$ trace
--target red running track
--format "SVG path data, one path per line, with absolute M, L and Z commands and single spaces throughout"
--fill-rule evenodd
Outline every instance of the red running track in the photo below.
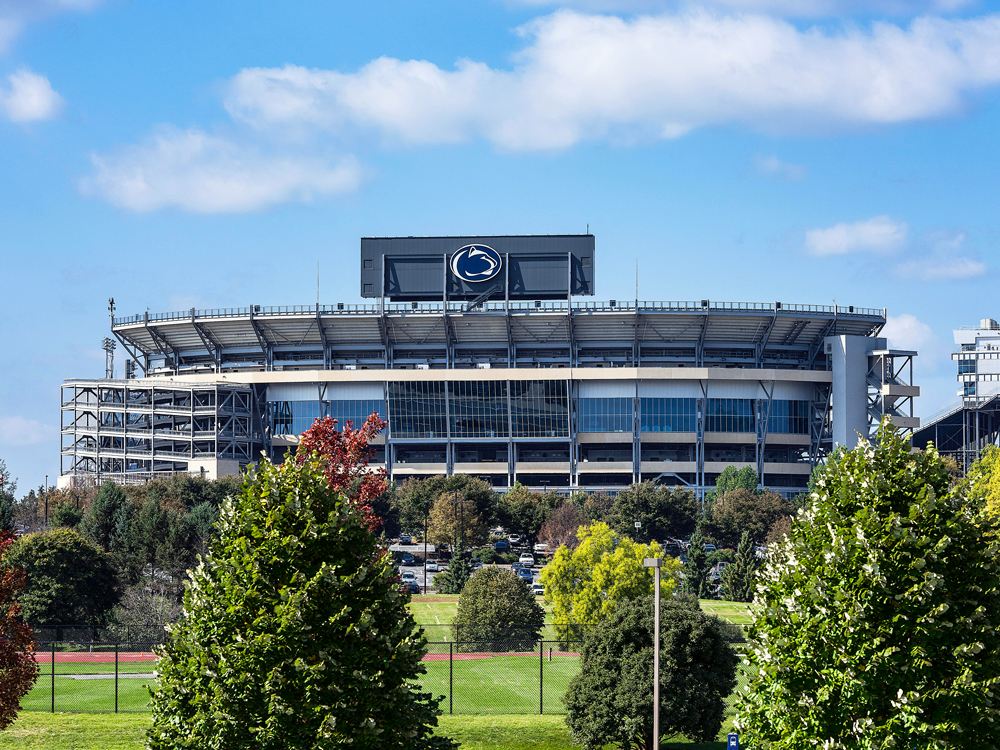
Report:
M 98 652 L 94 653 L 76 652 L 58 652 L 54 653 L 56 663 L 87 663 L 106 664 L 115 662 L 115 652 Z M 157 661 L 158 657 L 154 653 L 148 652 L 118 652 L 118 662 L 144 662 Z M 35 654 L 36 661 L 41 664 L 50 664 L 53 656 L 51 651 L 40 651 Z
M 82 652 L 56 652 L 55 657 L 56 663 L 87 663 L 102 664 L 115 663 L 115 652 L 86 653 Z M 450 657 L 457 661 L 464 660 L 485 659 L 497 656 L 512 656 L 537 657 L 539 652 L 522 652 L 500 653 L 483 652 L 479 653 L 454 653 L 452 657 L 446 653 L 430 653 L 425 655 L 421 661 L 448 661 Z M 158 660 L 157 656 L 150 652 L 119 652 L 118 659 L 120 663 L 129 662 L 154 662 Z M 35 657 L 38 664 L 47 664 L 51 663 L 52 652 L 36 652 Z M 580 653 L 568 652 L 557 652 L 553 651 L 551 656 L 580 657 Z

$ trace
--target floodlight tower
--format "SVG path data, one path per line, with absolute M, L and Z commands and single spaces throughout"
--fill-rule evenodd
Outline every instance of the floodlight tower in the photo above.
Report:
M 113 379 L 114 375 L 114 351 L 116 347 L 116 342 L 112 339 L 107 337 L 103 339 L 103 348 L 106 353 L 106 379 Z

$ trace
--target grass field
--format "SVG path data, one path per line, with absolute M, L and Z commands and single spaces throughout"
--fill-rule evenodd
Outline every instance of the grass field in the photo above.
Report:
M 0 733 L 0 750 L 141 750 L 144 745 L 144 733 L 150 722 L 149 715 L 47 713 L 21 713 L 12 727 Z M 492 715 L 488 716 L 443 716 L 439 718 L 439 733 L 461 742 L 463 750 L 572 750 L 579 747 L 571 743 L 563 716 L 508 716 Z M 725 727 L 718 742 L 703 744 L 672 742 L 660 744 L 666 750 L 680 748 L 684 750 L 723 750 Z

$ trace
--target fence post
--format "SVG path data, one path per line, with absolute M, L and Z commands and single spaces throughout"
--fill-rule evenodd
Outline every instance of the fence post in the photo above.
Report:
M 51 644 L 51 662 L 50 666 L 51 682 L 51 712 L 55 713 L 55 667 L 56 645 L 55 640 Z
M 116 641 L 115 646 L 115 713 L 118 714 L 119 692 L 119 645 Z
M 539 715 L 543 714 L 543 698 L 544 692 L 543 693 L 544 656 L 544 641 L 540 641 L 539 646 Z
M 454 646 L 453 642 L 449 642 L 449 714 L 453 714 L 453 646 Z

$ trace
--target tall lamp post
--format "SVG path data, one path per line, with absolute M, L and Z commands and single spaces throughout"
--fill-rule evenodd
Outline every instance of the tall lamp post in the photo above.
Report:
M 659 730 L 660 706 L 659 692 L 660 632 L 660 569 L 663 563 L 662 558 L 645 558 L 643 562 L 645 567 L 654 569 L 654 655 L 653 678 L 653 702 L 654 706 L 653 721 L 653 750 L 659 750 L 659 740 L 660 734 Z

